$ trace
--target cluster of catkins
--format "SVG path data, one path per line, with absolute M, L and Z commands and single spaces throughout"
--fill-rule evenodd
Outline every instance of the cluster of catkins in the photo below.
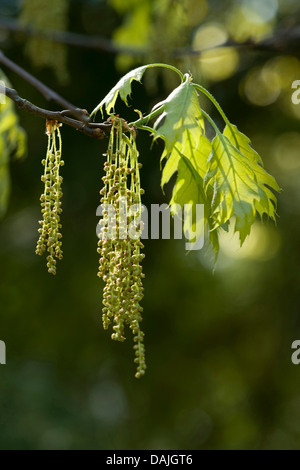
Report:
M 40 234 L 36 249 L 36 253 L 41 255 L 47 250 L 48 254 L 47 259 L 47 267 L 49 273 L 56 274 L 56 259 L 62 259 L 62 243 L 60 240 L 62 236 L 60 232 L 61 227 L 60 220 L 60 215 L 62 211 L 61 204 L 61 200 L 62 195 L 61 186 L 63 178 L 60 175 L 60 168 L 65 163 L 61 158 L 62 144 L 61 135 L 59 129 L 60 124 L 54 120 L 48 120 L 46 126 L 46 133 L 48 136 L 48 144 L 46 158 L 41 161 L 44 168 L 44 173 L 41 178 L 44 185 L 44 192 L 40 198 L 43 218 L 39 222 L 41 226 L 38 230 Z
M 140 302 L 143 296 L 142 279 L 144 275 L 140 264 L 144 256 L 141 252 L 143 245 L 140 239 L 142 230 L 141 213 L 142 213 L 140 179 L 139 170 L 142 166 L 138 161 L 138 154 L 133 131 L 128 138 L 123 131 L 123 120 L 115 116 L 112 126 L 107 154 L 107 159 L 104 165 L 105 174 L 103 178 L 104 186 L 100 191 L 102 212 L 103 217 L 100 222 L 98 249 L 100 256 L 98 276 L 104 280 L 105 284 L 103 295 L 103 325 L 106 330 L 112 322 L 113 333 L 111 338 L 118 341 L 125 341 L 124 330 L 128 324 L 134 336 L 135 361 L 137 365 L 136 378 L 140 377 L 146 372 L 145 353 L 143 341 L 144 335 L 140 328 L 142 308 Z

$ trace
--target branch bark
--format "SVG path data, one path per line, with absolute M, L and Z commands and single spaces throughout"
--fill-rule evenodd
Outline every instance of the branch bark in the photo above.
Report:
M 65 108 L 69 110 L 71 114 L 78 118 L 82 121 L 87 122 L 89 121 L 89 116 L 81 109 L 76 107 L 50 88 L 43 83 L 24 69 L 8 58 L 4 54 L 0 49 L 0 62 L 33 86 L 49 101 L 53 101 Z
M 24 25 L 14 20 L 0 18 L 0 28 L 12 32 L 20 33 L 26 36 L 33 36 L 45 39 L 62 44 L 90 49 L 99 50 L 103 52 L 114 54 L 122 53 L 134 56 L 143 56 L 150 52 L 143 48 L 127 46 L 122 46 L 108 39 L 98 36 L 86 36 L 81 34 L 65 31 L 47 31 L 39 30 L 30 26 Z
M 70 110 L 56 111 L 52 111 L 41 108 L 20 97 L 15 89 L 4 87 L 1 91 L 15 103 L 17 107 L 21 109 L 34 114 L 45 119 L 49 119 L 56 120 L 60 122 L 70 126 L 82 132 L 91 137 L 102 139 L 106 137 L 106 133 L 110 131 L 111 127 L 111 123 L 95 123 L 83 122 L 66 116 L 66 113 Z
M 97 36 L 88 36 L 67 31 L 43 31 L 21 24 L 15 20 L 0 18 L 0 29 L 12 32 L 24 34 L 26 36 L 34 36 L 46 39 L 55 42 L 71 46 L 80 47 L 112 54 L 118 54 L 122 53 L 138 57 L 147 57 L 151 51 L 147 48 L 127 46 L 123 46 L 103 37 Z M 292 53 L 299 56 L 300 31 L 300 27 L 295 24 L 286 22 L 288 23 L 278 28 L 274 35 L 259 42 L 256 42 L 250 39 L 242 43 L 230 40 L 219 46 L 206 49 L 206 50 L 215 49 L 219 47 L 229 46 L 241 49 L 252 50 L 260 52 L 268 52 L 272 54 L 276 54 L 281 53 L 285 54 Z M 186 47 L 188 48 L 173 49 L 169 51 L 170 57 L 178 58 L 182 57 L 191 56 L 200 57 L 205 50 L 198 50 Z

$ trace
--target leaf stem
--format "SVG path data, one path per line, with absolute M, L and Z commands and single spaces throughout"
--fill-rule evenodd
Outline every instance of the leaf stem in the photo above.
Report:
M 169 69 L 174 71 L 180 76 L 182 81 L 183 81 L 184 77 L 183 73 L 180 70 L 173 66 L 168 64 L 160 63 L 152 63 L 154 64 L 149 64 L 148 63 L 147 68 L 157 67 L 161 67 Z
M 217 134 L 223 137 L 222 134 L 212 118 L 210 117 L 208 113 L 206 113 L 201 107 L 201 112 L 204 116 L 210 123 L 214 129 Z
M 221 115 L 226 124 L 230 126 L 230 123 L 228 119 L 223 110 L 216 99 L 215 99 L 211 93 L 202 86 L 198 84 L 194 84 L 193 82 L 193 86 L 207 96 L 217 109 Z
M 141 125 L 139 127 L 140 130 L 146 130 L 151 133 L 155 132 L 154 131 L 154 129 L 149 126 Z
M 129 124 L 129 126 L 133 125 L 139 128 L 145 124 L 147 124 L 149 120 L 153 119 L 159 115 L 164 109 L 164 104 L 157 109 L 155 111 L 151 112 L 146 116 L 135 121 Z
M 202 109 L 201 110 L 201 111 L 204 116 L 210 123 L 214 129 L 216 133 L 220 139 L 230 160 L 231 160 L 230 153 L 226 140 L 225 136 L 222 134 L 211 117 Z M 237 152 L 243 156 L 239 149 L 233 146 L 233 145 L 229 140 L 228 142 Z
M 218 102 L 208 90 L 207 90 L 202 86 L 198 84 L 193 84 L 193 86 L 207 96 L 209 99 L 214 105 L 219 112 L 227 126 L 228 126 L 232 134 L 235 141 L 236 141 L 236 137 L 231 124 L 223 110 Z M 203 114 L 205 114 L 203 111 L 202 109 Z

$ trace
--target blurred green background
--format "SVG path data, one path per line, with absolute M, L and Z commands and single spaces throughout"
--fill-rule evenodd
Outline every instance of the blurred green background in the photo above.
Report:
M 63 126 L 63 240 L 64 258 L 55 277 L 47 273 L 44 260 L 35 254 L 42 185 L 40 178 L 47 142 L 42 119 L 20 111 L 17 115 L 28 136 L 28 154 L 26 160 L 11 159 L 11 193 L 8 209 L 0 224 L 0 338 L 7 346 L 7 364 L 0 366 L 0 449 L 300 449 L 300 367 L 291 363 L 291 343 L 300 337 L 300 105 L 291 104 L 292 82 L 300 78 L 298 0 L 225 0 L 100 0 L 4 1 L 0 3 L 0 44 L 5 54 L 76 105 L 91 111 L 121 76 L 133 67 L 153 61 L 167 62 L 192 73 L 195 81 L 207 87 L 222 105 L 230 120 L 246 133 L 283 190 L 278 197 L 278 225 L 267 221 L 257 222 L 242 250 L 232 233 L 222 237 L 220 259 L 213 274 L 211 257 L 202 251 L 186 254 L 183 240 L 149 240 L 145 242 L 145 289 L 143 322 L 148 367 L 146 377 L 135 380 L 131 335 L 124 344 L 113 343 L 101 323 L 102 283 L 97 276 L 96 217 L 106 141 L 97 141 Z M 148 71 L 143 86 L 134 83 L 132 107 L 128 110 L 118 101 L 117 112 L 126 119 L 136 119 L 135 107 L 147 112 L 156 102 L 165 98 L 178 83 L 172 72 Z M 138 141 L 143 168 L 141 173 L 145 204 L 168 202 L 160 188 L 159 145 L 151 146 L 151 138 L 140 131 Z M 86 38 L 97 36 L 105 39 L 103 48 L 66 46 L 32 33 L 35 29 L 78 33 Z M 4 71 L 21 96 L 41 107 L 58 110 L 18 76 L 3 67 Z M 206 101 L 204 105 L 222 127 L 222 123 Z M 134 49 L 124 54 L 122 47 Z

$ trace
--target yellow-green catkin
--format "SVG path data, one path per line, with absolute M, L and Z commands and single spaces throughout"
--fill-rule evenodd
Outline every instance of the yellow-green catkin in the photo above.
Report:
M 41 178 L 44 185 L 44 192 L 40 198 L 42 210 L 42 220 L 38 221 L 41 226 L 38 231 L 40 235 L 37 244 L 36 253 L 42 255 L 47 249 L 47 264 L 48 272 L 52 274 L 56 274 L 56 259 L 62 259 L 62 244 L 61 240 L 62 236 L 60 232 L 61 226 L 60 219 L 60 215 L 62 211 L 61 204 L 62 191 L 61 187 L 63 179 L 60 175 L 60 167 L 64 165 L 64 161 L 61 159 L 62 151 L 62 141 L 58 122 L 53 120 L 48 120 L 46 126 L 46 133 L 48 136 L 48 144 L 46 158 L 41 161 L 44 168 L 44 173 Z
M 145 361 L 144 334 L 139 326 L 142 320 L 142 308 L 139 303 L 143 297 L 142 272 L 141 262 L 144 256 L 141 252 L 143 245 L 140 239 L 142 230 L 141 214 L 142 210 L 141 201 L 140 172 L 141 165 L 138 161 L 138 152 L 136 147 L 134 131 L 127 137 L 123 132 L 123 121 L 118 118 L 114 118 L 107 153 L 107 159 L 104 165 L 105 174 L 103 178 L 104 186 L 100 191 L 103 217 L 100 223 L 100 230 L 98 246 L 98 251 L 100 258 L 98 276 L 102 278 L 106 284 L 103 293 L 103 325 L 106 330 L 112 323 L 112 340 L 125 341 L 125 326 L 128 325 L 132 331 L 134 338 L 135 361 L 137 368 L 135 376 L 139 379 L 145 372 L 146 366 Z M 130 211 L 132 207 L 136 208 L 134 214 Z

